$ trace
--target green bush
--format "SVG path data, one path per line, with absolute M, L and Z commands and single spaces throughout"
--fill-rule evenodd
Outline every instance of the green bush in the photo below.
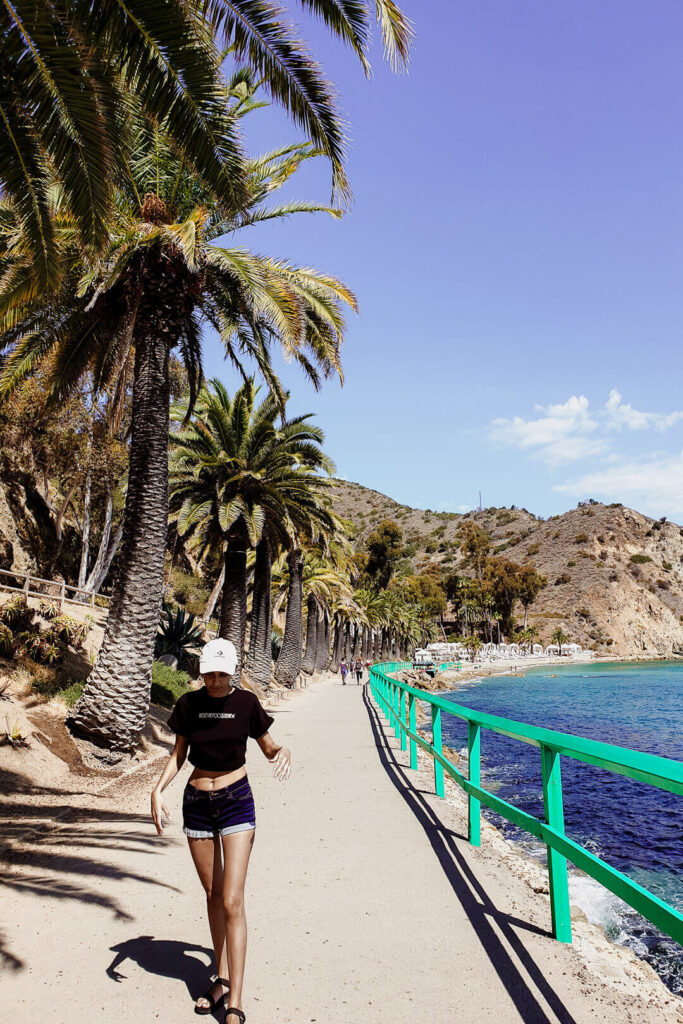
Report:
M 642 564 L 647 563 L 652 561 L 651 557 L 647 555 L 639 554 L 635 554 L 630 557 L 630 562 L 634 564 Z
M 63 675 L 59 669 L 55 669 L 48 665 L 42 665 L 31 668 L 31 686 L 34 691 L 47 698 L 59 697 L 70 707 L 74 705 L 82 693 L 85 684 L 79 681 L 75 682 Z
M 175 670 L 165 664 L 154 661 L 152 667 L 152 683 L 150 699 L 153 703 L 160 704 L 166 707 L 172 707 L 180 696 L 190 689 L 190 676 L 185 672 Z
M 73 707 L 82 694 L 84 684 L 79 682 L 74 682 L 69 686 L 60 691 L 59 695 L 69 707 Z

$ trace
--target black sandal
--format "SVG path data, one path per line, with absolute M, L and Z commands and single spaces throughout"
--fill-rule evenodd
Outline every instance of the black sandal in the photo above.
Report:
M 228 1016 L 232 1013 L 237 1015 L 242 1023 L 242 1024 L 246 1021 L 246 1017 L 244 1013 L 241 1009 L 234 1007 L 228 1007 L 226 1011 L 226 1021 Z
M 207 1007 L 199 1007 L 195 1005 L 194 1010 L 196 1014 L 205 1015 L 212 1014 L 216 1008 L 220 1006 L 229 997 L 229 993 L 225 993 L 213 1000 L 210 994 L 211 990 L 216 984 L 220 984 L 225 987 L 229 987 L 230 980 L 217 977 L 207 992 L 202 996 L 197 999 L 206 999 L 211 1005 Z

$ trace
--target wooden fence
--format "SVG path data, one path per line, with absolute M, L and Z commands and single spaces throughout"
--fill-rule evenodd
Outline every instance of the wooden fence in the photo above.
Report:
M 35 597 L 56 600 L 61 611 L 65 604 L 88 605 L 108 608 L 111 598 L 69 585 L 62 581 L 54 581 L 42 579 L 29 574 L 17 571 L 0 569 L 0 590 L 19 593 L 23 593 L 27 597 Z M 20 585 L 12 585 L 13 581 Z

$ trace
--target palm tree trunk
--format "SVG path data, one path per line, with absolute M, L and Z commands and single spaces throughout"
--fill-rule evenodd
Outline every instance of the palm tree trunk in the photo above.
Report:
M 230 640 L 235 646 L 237 651 L 237 665 L 234 678 L 236 685 L 240 684 L 243 661 L 243 652 L 246 627 L 247 587 L 247 554 L 248 538 L 244 521 L 240 518 L 228 534 L 225 555 L 225 575 L 219 632 L 220 637 Z
M 306 649 L 302 664 L 302 671 L 310 676 L 315 670 L 316 666 L 317 644 L 317 634 L 319 617 L 317 602 L 315 597 L 312 593 L 308 598 L 307 603 L 307 618 Z
M 330 623 L 328 611 L 324 610 L 323 611 L 317 622 L 316 647 L 316 660 L 315 667 L 318 672 L 323 672 L 327 671 L 330 661 Z
M 382 662 L 387 662 L 390 660 L 389 639 L 389 627 L 382 627 L 381 644 L 381 651 L 380 658 Z
M 368 655 L 370 636 L 370 629 L 368 625 L 364 625 L 362 633 L 361 654 L 361 658 L 364 664 L 368 659 Z
M 340 615 L 337 611 L 334 618 L 333 640 L 332 653 L 332 659 L 330 665 L 330 671 L 336 674 L 339 670 L 342 655 L 343 633 L 343 626 Z
M 361 640 L 361 626 L 357 623 L 353 629 L 353 641 L 351 657 L 354 661 L 360 656 Z
M 271 645 L 272 612 L 271 603 L 271 555 L 269 541 L 265 536 L 256 547 L 256 557 L 254 569 L 253 593 L 249 647 L 246 659 L 246 671 L 255 682 L 264 687 L 268 687 L 270 683 L 272 654 Z
M 292 548 L 288 553 L 287 558 L 290 574 L 290 579 L 282 648 L 276 664 L 275 678 L 284 685 L 292 687 L 301 670 L 303 633 L 302 596 L 303 556 L 300 550 Z
M 161 334 L 154 336 L 136 336 L 129 480 L 124 517 L 122 550 L 103 642 L 92 672 L 69 720 L 74 729 L 92 741 L 113 751 L 131 752 L 136 746 L 148 713 L 154 644 L 159 622 L 168 516 L 169 350 L 169 340 Z
M 373 632 L 372 649 L 372 659 L 373 663 L 378 663 L 381 659 L 381 642 L 380 644 L 381 630 L 376 626 Z

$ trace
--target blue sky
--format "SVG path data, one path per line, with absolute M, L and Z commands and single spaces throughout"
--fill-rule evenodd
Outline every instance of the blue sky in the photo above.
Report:
M 350 127 L 349 169 L 355 200 L 344 220 L 305 217 L 243 231 L 239 243 L 336 274 L 360 297 L 360 316 L 351 316 L 343 352 L 345 385 L 330 382 L 317 395 L 293 367 L 281 366 L 295 412 L 315 412 L 340 474 L 417 507 L 463 512 L 482 497 L 485 505 L 518 505 L 548 517 L 587 497 L 623 502 L 647 513 L 683 521 L 683 427 L 680 344 L 683 321 L 683 63 L 680 58 L 683 10 L 678 0 L 599 0 L 466 0 L 403 0 L 418 33 L 409 74 L 392 76 L 375 47 L 373 80 L 366 81 L 354 58 L 312 21 L 301 19 L 307 35 L 337 87 Z M 247 118 L 249 148 L 256 153 L 298 136 L 280 112 L 269 108 Z M 304 199 L 329 199 L 330 172 L 322 161 L 300 174 L 288 194 Z M 206 348 L 206 372 L 234 382 L 214 340 Z

